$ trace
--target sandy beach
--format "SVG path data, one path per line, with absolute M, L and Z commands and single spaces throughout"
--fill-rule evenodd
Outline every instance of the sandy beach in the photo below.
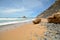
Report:
M 13 25 L 5 25 L 4 27 L 2 25 L 3 29 L 5 28 L 5 30 L 0 29 L 1 31 L 0 31 L 0 40 L 36 40 L 41 38 L 42 39 L 44 37 L 44 32 L 46 32 L 47 29 L 46 28 L 45 26 L 41 26 L 40 24 L 36 24 L 35 26 L 32 22 L 25 22 L 25 23 L 23 23 L 22 25 L 18 23 L 18 24 L 13 24 Z M 6 28 L 5 27 L 6 27 Z
M 14 24 L 5 25 L 0 27 L 0 40 L 59 40 L 60 38 L 60 24 L 47 23 L 46 19 L 45 19 L 43 20 L 42 21 L 42 22 L 38 24 L 33 24 L 31 21 L 29 22 L 20 23 Z M 45 20 L 45 21 L 44 22 L 44 20 Z
M 42 0 L 0 0 L 0 40 L 60 40 L 60 0 L 44 0 L 46 1 Z

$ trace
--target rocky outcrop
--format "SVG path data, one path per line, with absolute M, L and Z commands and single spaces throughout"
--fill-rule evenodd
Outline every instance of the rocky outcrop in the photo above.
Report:
M 60 0 L 56 0 L 54 4 L 52 5 L 46 10 L 42 13 L 37 16 L 37 17 L 42 18 L 46 18 L 58 12 L 60 12 Z
M 48 22 L 51 23 L 60 23 L 60 14 L 55 14 L 49 17 L 48 18 Z
M 26 18 L 26 16 L 21 17 L 24 18 Z
M 47 10 L 46 10 L 42 13 L 37 16 L 36 18 L 48 18 L 48 21 L 49 23 L 60 23 L 60 19 L 59 18 L 60 18 L 60 0 L 56 0 L 55 3 L 48 8 Z M 41 21 L 41 19 L 37 19 L 35 21 L 33 21 L 34 24 L 38 24 Z M 57 14 L 58 12 L 59 14 Z M 57 14 L 57 15 L 56 14 Z M 53 16 L 52 16 L 53 15 Z M 50 17 L 49 16 L 50 16 Z M 48 17 L 49 17 L 49 18 Z

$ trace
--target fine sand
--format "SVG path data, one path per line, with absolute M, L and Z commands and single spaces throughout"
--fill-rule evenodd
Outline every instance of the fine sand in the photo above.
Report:
M 33 24 L 32 22 L 28 23 L 26 22 L 21 25 L 19 25 L 19 24 L 17 25 L 17 24 L 13 24 L 13 25 L 5 25 L 5 26 L 2 26 L 3 28 L 0 29 L 1 31 L 0 31 L 0 40 L 37 40 L 41 38 L 42 39 L 44 37 L 44 32 L 46 32 L 47 29 L 46 28 L 45 26 L 41 26 L 40 24 L 37 24 L 35 25 L 35 24 Z M 5 28 L 5 30 L 1 30 Z M 6 27 L 6 28 L 5 27 Z
M 40 18 L 43 19 L 41 23 L 39 24 L 33 24 L 31 21 L 29 22 L 20 23 L 7 25 L 3 26 L 0 26 L 0 40 L 60 40 L 60 24 L 48 23 L 47 24 L 47 19 Z

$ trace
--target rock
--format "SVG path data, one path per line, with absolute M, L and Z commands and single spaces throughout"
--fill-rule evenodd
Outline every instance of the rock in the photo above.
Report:
M 26 18 L 26 16 L 21 17 L 24 18 Z
M 34 24 L 38 24 L 42 21 L 41 20 L 40 18 L 36 18 L 33 22 Z
M 46 18 L 52 15 L 53 14 L 58 13 L 56 12 L 60 12 L 60 0 L 55 0 L 55 2 L 47 9 L 43 12 L 38 15 L 37 17 L 44 18 Z
M 48 18 L 48 23 L 60 23 L 60 14 L 55 14 L 49 17 Z
M 54 14 L 55 19 L 56 18 L 60 18 L 60 13 L 56 13 L 58 14 Z

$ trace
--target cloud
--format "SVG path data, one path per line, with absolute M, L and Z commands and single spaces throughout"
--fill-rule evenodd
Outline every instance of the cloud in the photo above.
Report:
M 41 7 L 43 6 L 43 3 L 41 1 L 37 0 L 24 0 L 23 3 L 24 7 L 28 8 L 32 8 Z
M 17 9 L 15 8 L 16 9 L 11 8 L 7 8 L 2 10 L 0 10 L 0 14 L 1 13 L 5 15 L 12 15 L 10 14 L 14 15 L 12 14 L 16 15 L 15 14 L 17 15 L 24 16 L 24 15 L 28 16 L 32 14 L 33 13 L 35 12 L 33 10 L 22 7 L 22 8 Z
M 17 9 L 12 9 L 14 8 L 10 9 L 11 8 L 8 9 L 0 10 L 1 13 L 10 13 L 21 12 L 28 10 L 28 9 L 23 8 Z
M 15 12 L 24 12 L 24 11 L 29 11 L 30 10 L 30 11 L 33 10 L 34 8 L 38 8 L 39 7 L 39 8 L 42 8 L 43 7 L 43 3 L 40 0 L 22 0 L 22 1 L 20 0 L 21 1 L 21 3 L 19 1 L 16 0 L 13 3 L 16 6 L 13 8 L 10 7 L 11 8 L 0 10 L 0 13 L 15 13 Z M 30 10 L 30 9 L 32 9 Z M 12 5 L 12 4 L 11 5 Z M 19 4 L 20 4 L 20 5 Z M 16 8 L 15 8 L 16 7 Z
M 15 0 L 13 1 L 11 0 L 9 1 L 7 0 L 7 2 L 5 1 L 0 3 L 0 4 L 3 3 L 2 5 L 0 6 L 0 14 L 2 14 L 2 15 L 7 15 L 10 16 L 13 15 L 14 16 L 14 15 L 17 15 L 18 16 L 19 15 L 19 16 L 26 15 L 26 16 L 29 16 L 30 15 L 31 16 L 31 14 L 33 14 L 36 15 L 38 13 L 38 10 L 40 10 L 41 9 L 42 10 L 45 6 L 44 3 L 46 4 L 47 2 L 49 2 L 49 0 L 46 0 L 44 1 L 44 0 Z M 45 2 L 43 3 L 43 2 Z M 2 7 L 2 8 L 1 8 Z M 36 13 L 36 14 L 35 13 Z
M 20 7 L 25 7 L 25 8 L 35 8 L 35 7 L 42 7 L 43 6 L 43 4 L 41 0 L 19 0 L 18 2 L 17 0 L 12 1 L 13 3 L 11 5 L 8 5 L 13 7 L 14 6 L 14 7 L 20 8 Z M 12 6 L 12 5 L 14 5 Z

